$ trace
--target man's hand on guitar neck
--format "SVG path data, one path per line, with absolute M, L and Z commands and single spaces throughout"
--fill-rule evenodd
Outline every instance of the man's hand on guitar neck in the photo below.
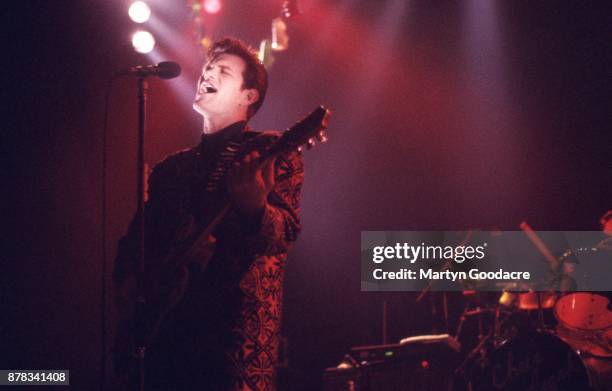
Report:
M 253 151 L 244 157 L 242 161 L 234 163 L 233 167 L 228 174 L 228 191 L 235 205 L 241 213 L 251 216 L 255 216 L 261 212 L 265 206 L 268 195 L 272 190 L 275 184 L 274 171 L 274 158 L 270 158 L 261 165 L 259 159 L 260 155 L 258 151 Z

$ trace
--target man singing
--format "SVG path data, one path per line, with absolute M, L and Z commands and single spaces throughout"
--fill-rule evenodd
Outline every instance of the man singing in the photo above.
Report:
M 278 353 L 283 273 L 288 249 L 300 231 L 299 210 L 300 189 L 303 181 L 303 165 L 298 151 L 284 154 L 261 164 L 258 159 L 264 148 L 279 137 L 275 132 L 257 133 L 248 130 L 247 123 L 262 105 L 267 89 L 267 72 L 252 50 L 237 40 L 228 38 L 215 43 L 208 52 L 208 60 L 199 79 L 193 107 L 203 118 L 203 133 L 200 145 L 172 155 L 156 165 L 149 179 L 148 199 L 145 209 L 145 257 L 147 270 L 155 270 L 184 233 L 196 226 L 205 226 L 227 200 L 231 202 L 229 211 L 215 228 L 212 237 L 206 241 L 210 246 L 192 251 L 193 261 L 168 276 L 177 275 L 175 283 L 181 286 L 181 295 L 162 311 L 164 315 L 146 351 L 146 390 L 274 390 L 274 368 Z M 124 309 L 134 298 L 135 255 L 137 251 L 136 224 L 132 224 L 127 234 L 120 242 L 113 275 L 118 301 Z

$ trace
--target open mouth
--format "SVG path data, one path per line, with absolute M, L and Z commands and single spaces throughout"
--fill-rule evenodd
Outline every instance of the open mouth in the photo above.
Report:
M 217 89 L 211 85 L 207 84 L 202 84 L 200 87 L 200 93 L 216 93 L 217 91 Z

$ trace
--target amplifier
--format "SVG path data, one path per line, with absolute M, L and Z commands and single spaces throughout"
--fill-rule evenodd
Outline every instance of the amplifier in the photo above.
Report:
M 459 344 L 452 338 L 445 334 L 444 335 L 411 337 L 398 344 L 353 347 L 338 366 L 326 370 L 323 378 L 323 391 L 369 391 L 448 390 L 452 389 L 453 372 L 459 362 Z

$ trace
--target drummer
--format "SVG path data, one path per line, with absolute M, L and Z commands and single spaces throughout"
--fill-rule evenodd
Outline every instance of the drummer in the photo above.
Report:
M 598 221 L 601 224 L 602 234 L 599 240 L 594 240 L 591 235 L 589 245 L 583 246 L 576 251 L 575 249 L 569 249 L 557 259 L 561 263 L 562 267 L 555 277 L 561 292 L 573 291 L 577 289 L 581 290 L 589 290 L 596 286 L 600 288 L 608 283 L 609 275 L 606 271 L 610 270 L 610 265 L 609 261 L 612 261 L 612 210 L 607 210 Z M 576 284 L 575 278 L 582 282 Z M 612 286 L 608 289 L 612 290 Z
M 575 257 L 580 259 L 580 268 L 584 269 L 586 277 L 585 279 L 586 285 L 579 290 L 597 290 L 602 291 L 604 287 L 606 291 L 612 291 L 612 281 L 609 274 L 612 273 L 612 210 L 609 210 L 600 217 L 599 222 L 601 226 L 601 233 L 598 238 L 592 238 L 590 243 L 579 251 L 573 254 Z

